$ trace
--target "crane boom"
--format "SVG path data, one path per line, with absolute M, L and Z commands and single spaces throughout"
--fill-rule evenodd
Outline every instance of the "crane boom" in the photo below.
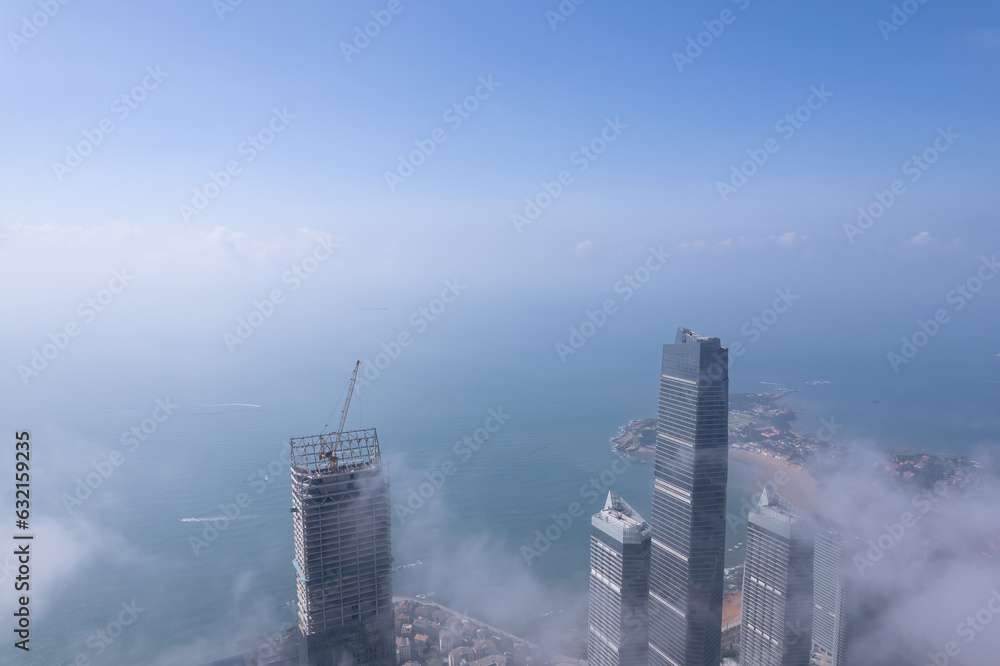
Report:
M 356 381 L 357 376 L 361 361 L 359 359 L 356 363 L 350 382 L 343 409 L 342 414 L 337 432 L 337 444 L 341 441 L 342 434 L 345 426 L 348 410 Z

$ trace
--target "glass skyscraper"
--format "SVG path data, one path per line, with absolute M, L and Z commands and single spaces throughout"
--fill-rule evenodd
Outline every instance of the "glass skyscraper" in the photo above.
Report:
M 814 524 L 808 517 L 775 493 L 765 490 L 757 506 L 749 513 L 741 617 L 740 662 L 742 666 L 807 666 L 812 650 Z
M 708 338 L 681 327 L 673 344 L 664 345 L 660 381 L 652 513 L 652 541 L 649 603 L 650 625 L 649 666 L 716 666 L 720 664 L 726 517 L 726 492 L 728 469 L 728 351 L 717 338 Z
M 593 666 L 648 666 L 648 628 L 647 599 L 651 541 L 651 528 L 641 516 L 617 494 L 610 492 L 604 509 L 593 516 L 592 523 L 588 642 L 588 665 Z
M 824 666 L 846 666 L 846 659 L 850 636 L 850 616 L 848 611 L 847 580 L 843 569 L 848 558 L 844 538 L 836 529 L 820 524 L 816 529 L 814 560 L 814 610 L 813 627 L 814 663 Z

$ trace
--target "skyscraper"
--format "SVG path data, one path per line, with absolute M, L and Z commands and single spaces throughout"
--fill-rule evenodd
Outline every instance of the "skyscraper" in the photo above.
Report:
M 593 516 L 592 523 L 588 645 L 588 665 L 593 666 L 646 666 L 648 662 L 648 630 L 647 601 L 650 552 L 651 528 L 635 510 L 617 494 L 610 491 L 604 509 Z
M 809 663 L 812 647 L 814 526 L 811 520 L 775 493 L 764 490 L 758 505 L 749 513 L 741 617 L 740 663 L 744 666 L 805 666 Z
M 850 618 L 848 609 L 847 582 L 844 572 L 844 564 L 847 559 L 845 543 L 841 534 L 833 528 L 822 524 L 817 526 L 815 537 L 814 566 L 814 605 L 813 632 L 814 662 L 823 666 L 845 666 L 850 636 Z
M 394 622 L 392 600 L 389 478 L 381 460 L 375 428 L 291 439 L 291 458 L 299 627 L 305 639 L 309 666 L 336 666 L 349 663 L 358 666 L 395 666 Z
M 681 327 L 673 344 L 664 345 L 660 383 L 652 515 L 652 541 L 649 604 L 650 621 L 649 666 L 716 666 L 720 663 L 725 544 L 726 492 L 728 468 L 728 351 L 717 338 L 707 338 Z

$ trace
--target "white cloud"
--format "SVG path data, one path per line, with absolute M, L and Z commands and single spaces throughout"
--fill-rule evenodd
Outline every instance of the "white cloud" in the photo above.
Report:
M 933 244 L 938 241 L 930 235 L 928 231 L 923 231 L 909 239 L 908 243 L 916 246 Z
M 691 253 L 727 249 L 737 247 L 746 250 L 752 250 L 765 247 L 793 248 L 807 242 L 809 237 L 793 231 L 789 231 L 782 234 L 756 237 L 741 236 L 728 238 L 718 241 L 697 240 L 680 243 L 674 247 L 672 251 L 680 253 Z
M 105 566 L 109 563 L 138 562 L 138 556 L 121 535 L 106 528 L 87 521 L 76 519 L 62 521 L 46 515 L 33 520 L 32 525 L 35 542 L 46 546 L 32 552 L 32 588 L 35 592 L 32 598 L 40 615 L 58 600 L 60 593 L 86 569 L 96 564 Z
M 953 238 L 947 241 L 942 240 L 934 236 L 929 231 L 922 231 L 902 242 L 903 249 L 916 250 L 931 248 L 946 249 L 958 249 L 962 248 L 964 244 L 961 238 Z
M 775 241 L 778 245 L 789 247 L 791 247 L 801 242 L 805 242 L 808 238 L 808 237 L 800 235 L 793 231 L 789 231 L 776 238 Z

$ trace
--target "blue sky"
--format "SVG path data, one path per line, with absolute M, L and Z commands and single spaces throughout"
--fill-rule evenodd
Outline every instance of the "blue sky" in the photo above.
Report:
M 211 1 L 121 6 L 117 3 L 67 4 L 26 44 L 3 51 L 5 155 L 2 172 L 7 223 L 71 221 L 88 227 L 118 218 L 137 224 L 172 225 L 178 203 L 234 153 L 245 135 L 263 126 L 277 105 L 296 115 L 293 124 L 198 222 L 268 230 L 339 218 L 340 227 L 375 224 L 405 233 L 414 220 L 432 232 L 474 223 L 485 228 L 500 226 L 511 208 L 564 165 L 575 148 L 595 135 L 606 117 L 621 117 L 630 130 L 551 218 L 588 213 L 597 232 L 609 216 L 627 214 L 630 228 L 646 234 L 666 216 L 681 218 L 679 227 L 709 224 L 720 232 L 786 231 L 782 211 L 812 209 L 814 218 L 852 210 L 870 191 L 887 183 L 902 162 L 932 139 L 938 127 L 952 126 L 963 138 L 959 155 L 934 169 L 933 183 L 921 188 L 925 226 L 979 225 L 996 142 L 998 14 L 994 3 L 927 3 L 886 41 L 876 23 L 892 14 L 892 3 L 712 3 L 676 8 L 645 3 L 585 2 L 553 31 L 545 14 L 559 3 L 401 3 L 402 11 L 348 64 L 339 47 L 385 3 L 358 3 L 332 8 L 322 3 L 242 3 L 219 19 Z M 803 103 L 813 85 L 826 85 L 834 96 L 728 206 L 716 196 L 715 183 L 774 131 L 774 122 Z M 390 197 L 383 175 L 401 154 L 442 124 L 442 112 L 471 93 L 482 75 L 491 75 L 502 85 L 411 179 Z M 61 184 L 50 166 L 88 128 L 110 114 L 111 101 L 138 83 L 148 65 L 159 65 L 170 76 Z M 735 19 L 681 74 L 671 58 L 727 8 Z M 13 31 L 39 7 L 33 2 L 6 2 L 0 24 Z
M 15 368 L 123 265 L 138 273 L 131 303 L 106 317 L 109 331 L 154 331 L 156 340 L 185 341 L 228 363 L 221 335 L 324 236 L 341 244 L 335 260 L 303 292 L 276 341 L 337 319 L 344 360 L 359 355 L 354 347 L 396 335 L 410 313 L 456 275 L 476 285 L 467 308 L 472 321 L 516 322 L 530 308 L 543 308 L 549 326 L 523 345 L 544 349 L 659 245 L 676 256 L 669 278 L 653 282 L 631 324 L 666 340 L 677 323 L 709 326 L 736 340 L 741 324 L 768 305 L 775 289 L 791 286 L 812 296 L 809 326 L 854 338 L 878 331 L 870 356 L 877 359 L 997 247 L 995 190 L 1000 29 L 995 2 L 913 3 L 904 24 L 892 2 L 713 2 L 679 6 L 631 2 L 400 3 L 387 14 L 388 1 L 336 5 L 314 2 L 215 4 L 208 0 L 132 5 L 69 2 L 27 39 L 24 21 L 39 21 L 40 4 L 18 0 L 0 10 L 6 45 L 1 51 L 3 152 L 0 158 L 0 264 L 6 305 L 19 321 L 8 333 L 8 367 Z M 905 181 L 905 192 L 853 244 L 843 229 L 896 180 Z M 446 137 L 405 182 L 390 190 L 385 175 L 439 128 Z M 538 219 L 518 232 L 512 219 L 565 170 L 573 179 Z M 988 289 L 960 326 L 994 355 L 985 329 L 998 296 Z M 737 191 L 722 199 L 718 185 L 771 139 L 776 148 Z M 185 219 L 181 212 L 231 161 L 239 170 L 203 212 Z M 55 164 L 104 122 L 114 127 L 77 167 L 59 176 Z M 915 183 L 903 174 L 907 161 L 931 147 L 941 131 L 956 137 Z M 481 79 L 497 83 L 456 128 L 445 114 L 479 88 Z M 610 121 L 620 133 L 582 172 L 578 150 L 599 136 Z M 790 137 L 776 123 L 805 105 L 817 89 L 829 92 Z M 271 124 L 277 109 L 283 129 L 250 162 L 245 141 Z M 376 12 L 392 20 L 348 59 L 344 52 Z M 125 118 L 120 99 L 147 80 Z M 145 360 L 157 345 L 130 334 Z M 561 7 L 576 7 L 562 22 L 551 19 Z M 391 307 L 385 318 L 357 307 Z M 696 56 L 678 69 L 676 53 Z M 895 12 L 899 30 L 884 28 Z

